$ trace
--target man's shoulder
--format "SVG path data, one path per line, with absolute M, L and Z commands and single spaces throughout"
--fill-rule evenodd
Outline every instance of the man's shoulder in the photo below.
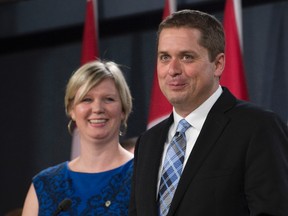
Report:
M 146 134 L 153 134 L 157 133 L 156 134 L 163 130 L 164 130 L 168 128 L 169 128 L 173 121 L 173 117 L 169 116 L 169 117 L 163 120 L 152 127 L 143 133 Z

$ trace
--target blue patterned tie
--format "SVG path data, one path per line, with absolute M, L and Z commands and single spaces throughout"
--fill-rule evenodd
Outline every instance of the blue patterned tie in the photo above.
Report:
M 166 216 L 169 210 L 173 196 L 178 184 L 182 171 L 185 154 L 186 146 L 186 139 L 185 132 L 191 125 L 183 118 L 179 123 L 175 134 L 169 146 L 168 147 L 166 156 L 164 162 L 162 174 L 160 182 L 159 193 L 159 216 Z

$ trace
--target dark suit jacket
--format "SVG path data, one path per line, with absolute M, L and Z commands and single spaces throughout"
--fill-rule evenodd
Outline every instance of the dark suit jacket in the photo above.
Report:
M 288 128 L 274 113 L 263 110 L 249 103 L 237 100 L 226 88 L 210 111 L 184 169 L 170 208 L 168 215 L 186 216 L 230 216 L 267 215 L 288 216 Z M 157 179 L 164 145 L 170 125 L 173 123 L 173 114 L 170 117 L 144 133 L 138 140 L 135 151 L 135 163 L 129 216 L 158 216 L 157 198 Z

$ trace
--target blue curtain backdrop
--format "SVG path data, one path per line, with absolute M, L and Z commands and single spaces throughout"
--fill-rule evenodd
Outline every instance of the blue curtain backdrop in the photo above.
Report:
M 288 40 L 288 18 L 287 14 L 288 6 L 288 1 L 281 3 L 248 8 L 243 11 L 244 52 L 245 65 L 250 96 L 252 101 L 276 112 L 281 116 L 284 121 L 288 122 Z

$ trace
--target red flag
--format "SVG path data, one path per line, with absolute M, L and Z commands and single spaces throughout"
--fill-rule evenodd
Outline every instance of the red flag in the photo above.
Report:
M 97 0 L 87 0 L 86 11 L 85 23 L 84 25 L 83 38 L 81 58 L 81 64 L 84 64 L 92 60 L 94 60 L 99 56 L 98 39 L 98 30 L 97 25 L 98 23 L 97 18 L 98 20 L 97 11 Z
M 153 126 L 158 123 L 162 120 L 168 117 L 172 110 L 172 106 L 168 101 L 164 95 L 162 93 L 159 86 L 156 68 L 154 72 L 154 73 L 151 97 L 149 110 L 148 123 L 147 129 L 151 128 Z M 174 0 L 165 0 L 165 5 L 163 13 L 163 19 L 170 15 L 172 13 L 176 11 L 176 1 Z
M 224 15 L 224 28 L 226 39 L 226 49 L 225 47 L 226 59 L 225 68 L 221 77 L 220 81 L 221 85 L 228 87 L 233 94 L 239 99 L 248 100 L 248 94 L 245 77 L 244 67 L 242 53 L 242 15 L 241 0 L 226 0 Z
M 90 61 L 95 60 L 99 56 L 98 39 L 98 30 L 97 26 L 98 22 L 97 9 L 97 0 L 87 0 L 86 9 L 86 14 L 84 27 L 83 36 L 82 48 L 81 59 L 81 65 L 82 65 Z M 73 133 L 72 143 L 71 158 L 72 159 L 78 156 L 80 152 L 80 144 L 79 135 L 77 129 L 75 129 Z

